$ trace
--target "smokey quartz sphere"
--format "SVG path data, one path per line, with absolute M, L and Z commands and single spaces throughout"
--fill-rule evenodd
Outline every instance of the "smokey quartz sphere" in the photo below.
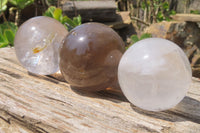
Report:
M 172 108 L 182 100 L 186 94 L 191 82 L 191 69 L 190 64 L 186 56 L 182 50 L 174 43 L 170 41 L 164 39 L 154 38 L 145 39 L 134 44 L 125 52 L 121 59 L 119 64 L 118 75 L 120 85 L 123 92 L 129 101 L 135 105 L 145 110 L 154 111 L 160 111 Z
M 59 22 L 56 20 L 52 18 L 43 16 L 38 16 L 40 17 L 35 17 L 28 20 L 20 26 L 16 34 L 14 42 L 15 52 L 17 57 L 20 62 L 28 71 L 36 74 L 47 75 L 52 74 L 58 71 L 59 69 L 59 49 L 65 36 L 66 36 L 68 32 L 64 26 Z
M 64 44 L 61 49 L 60 56 L 60 69 L 65 79 L 72 87 L 89 91 L 95 91 L 102 90 L 117 84 L 118 83 L 117 78 L 118 63 L 124 51 L 124 44 L 122 40 L 118 34 L 113 30 L 107 26 L 99 23 L 87 23 L 79 26 L 73 29 L 66 37 L 64 41 Z

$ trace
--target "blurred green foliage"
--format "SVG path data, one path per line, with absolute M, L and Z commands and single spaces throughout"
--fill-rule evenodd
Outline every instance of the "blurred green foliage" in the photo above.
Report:
M 6 10 L 7 8 L 7 4 L 8 0 L 0 0 L 0 14 Z
M 23 9 L 27 6 L 33 3 L 35 1 L 33 0 L 8 0 L 9 2 L 10 3 L 14 6 L 18 8 L 19 9 Z
M 163 20 L 170 21 L 170 15 L 175 15 L 176 13 L 176 11 L 172 10 L 170 10 L 170 6 L 168 1 L 164 0 L 163 1 L 159 0 L 142 0 L 141 6 L 143 10 L 147 9 L 150 13 L 151 10 L 152 14 L 151 15 L 156 18 L 156 22 L 165 21 Z
M 127 49 L 135 43 L 139 41 L 147 38 L 151 38 L 153 36 L 149 33 L 146 33 L 142 34 L 139 38 L 137 35 L 133 35 L 130 37 L 131 41 L 130 45 L 129 45 L 125 48 Z
M 18 28 L 14 23 L 10 22 L 5 22 L 2 24 L 0 24 L 0 48 L 8 46 L 13 46 L 14 44 L 14 39 L 16 32 Z
M 193 14 L 200 14 L 200 11 L 198 10 L 191 10 L 190 13 Z
M 53 18 L 57 20 L 63 24 L 69 31 L 79 25 L 81 25 L 81 17 L 79 14 L 78 16 L 73 18 L 74 19 L 71 19 L 67 16 L 63 16 L 62 14 L 62 10 L 59 8 L 53 7 L 55 6 L 50 6 L 47 10 L 43 15 L 46 16 Z
M 14 40 L 16 32 L 18 28 L 17 25 L 19 21 L 20 11 L 26 7 L 34 2 L 34 0 L 0 0 L 0 15 L 4 16 L 3 17 L 4 23 L 2 24 L 0 24 L 0 48 L 9 46 L 13 46 L 14 44 Z M 14 11 L 15 9 L 16 13 L 16 17 L 15 23 L 11 22 L 8 22 L 5 16 L 4 11 L 6 11 L 8 3 L 9 3 L 9 9 L 10 13 Z

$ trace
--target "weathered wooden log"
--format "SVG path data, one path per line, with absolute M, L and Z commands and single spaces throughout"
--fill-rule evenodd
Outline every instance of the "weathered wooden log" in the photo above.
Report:
M 47 76 L 39 76 L 28 73 L 18 62 L 15 56 L 13 48 L 2 48 L 0 51 L 0 133 L 54 133 L 67 133 L 71 132 L 88 133 L 129 133 L 133 132 L 144 133 L 200 133 L 200 82 L 195 80 L 194 79 L 188 93 L 184 100 L 174 108 L 163 112 L 150 112 L 141 110 L 129 103 L 121 93 L 118 93 L 111 90 L 94 93 L 81 92 L 71 89 L 69 84 L 60 81 Z
M 183 21 L 196 22 L 200 22 L 200 15 L 196 14 L 177 14 L 170 17 L 173 18 L 171 19 L 178 21 Z
M 106 1 L 62 1 L 60 6 L 62 9 L 64 14 L 72 18 L 73 17 L 78 15 L 79 13 L 81 16 L 83 21 L 90 21 L 105 22 L 114 21 L 118 18 L 117 17 L 116 11 L 117 7 L 114 0 L 107 0 L 109 1 L 104 2 Z

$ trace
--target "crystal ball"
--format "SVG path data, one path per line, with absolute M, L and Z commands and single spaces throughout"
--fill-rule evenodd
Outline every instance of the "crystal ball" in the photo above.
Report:
M 118 69 L 118 75 L 119 83 L 123 93 L 130 102 L 136 106 L 149 111 L 160 111 L 169 109 L 173 107 L 179 103 L 183 99 L 186 94 L 191 82 L 192 73 L 189 61 L 182 49 L 172 42 L 164 39 L 156 38 L 152 38 L 148 39 L 144 39 L 134 44 L 125 52 L 120 61 Z
M 119 35 L 112 29 L 105 25 L 98 23 L 87 23 L 79 26 L 75 28 L 71 31 L 69 33 L 64 40 L 64 43 L 61 49 L 60 54 L 60 69 L 65 79 L 73 88 L 81 90 L 94 91 L 102 90 L 113 85 L 118 83 L 117 74 L 119 61 L 124 51 L 124 45 L 123 41 Z
M 28 71 L 36 74 L 45 75 L 53 74 L 59 70 L 59 50 L 61 45 L 64 38 L 67 34 L 68 32 L 64 26 L 59 22 L 56 20 L 52 18 L 43 16 L 38 16 L 40 17 L 35 17 L 28 20 L 21 25 L 18 30 L 16 34 L 14 42 L 15 52 L 17 57 L 20 62 Z

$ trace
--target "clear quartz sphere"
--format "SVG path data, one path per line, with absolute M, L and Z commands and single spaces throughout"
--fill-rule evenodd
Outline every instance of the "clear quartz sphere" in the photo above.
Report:
M 67 34 L 68 32 L 64 26 L 59 22 L 56 20 L 52 18 L 43 16 L 38 16 L 40 17 L 35 17 L 28 20 L 20 26 L 16 34 L 14 42 L 15 52 L 18 59 L 23 66 L 29 71 L 36 74 L 45 75 L 53 74 L 59 70 L 59 50 L 61 45 L 64 38 Z
M 190 64 L 185 54 L 180 47 L 179 47 L 174 43 L 170 41 L 164 39 L 156 38 L 151 38 L 149 39 L 145 39 L 138 42 L 134 44 L 125 52 L 120 61 L 118 69 L 118 78 L 120 86 L 124 94 L 130 102 L 136 106 L 141 108 L 145 110 L 154 111 L 160 111 L 169 109 L 173 107 L 179 103 L 185 96 L 190 85 L 191 81 L 192 74 Z

